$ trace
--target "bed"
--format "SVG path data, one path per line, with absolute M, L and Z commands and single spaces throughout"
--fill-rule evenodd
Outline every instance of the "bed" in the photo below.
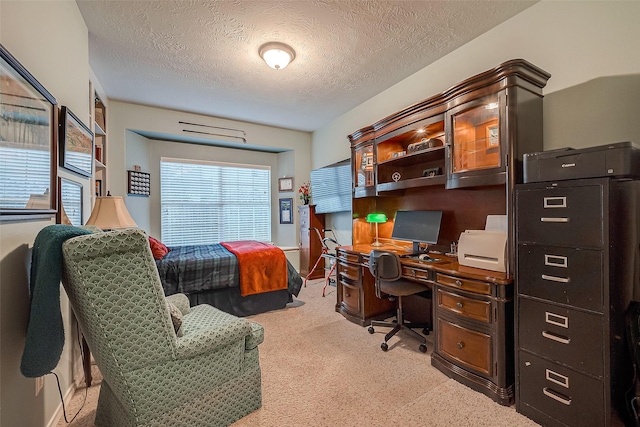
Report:
M 192 306 L 205 303 L 237 316 L 246 316 L 283 308 L 297 296 L 302 285 L 302 279 L 280 249 L 274 246 L 256 242 L 225 242 L 216 244 L 170 247 L 169 252 L 160 259 L 155 260 L 166 296 L 181 292 L 187 295 Z M 281 269 L 277 274 L 267 272 L 266 278 L 270 282 L 277 279 L 286 282 L 283 289 L 262 291 L 254 289 L 248 296 L 241 287 L 241 281 L 248 282 L 242 275 L 246 270 L 261 270 L 261 266 L 251 269 L 251 264 L 261 257 L 267 257 L 265 264 L 273 265 L 274 252 L 283 259 Z M 238 253 L 234 244 L 246 243 L 243 247 L 253 246 L 254 252 Z M 282 277 L 286 268 L 286 279 Z M 276 251 L 268 254 L 267 251 Z

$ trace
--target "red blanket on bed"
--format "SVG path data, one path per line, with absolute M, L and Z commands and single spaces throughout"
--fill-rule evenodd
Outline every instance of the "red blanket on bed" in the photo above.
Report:
M 246 296 L 254 294 L 278 290 L 287 289 L 287 269 L 286 258 L 283 251 L 278 247 L 268 244 L 255 241 L 236 241 L 234 242 L 220 242 L 223 246 L 237 257 L 239 268 L 239 280 L 241 295 Z

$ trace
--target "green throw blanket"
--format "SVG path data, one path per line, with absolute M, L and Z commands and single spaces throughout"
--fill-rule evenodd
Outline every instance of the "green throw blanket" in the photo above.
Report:
M 64 330 L 60 307 L 60 284 L 63 265 L 62 244 L 68 239 L 92 232 L 82 228 L 65 225 L 51 225 L 42 229 L 36 237 L 32 253 L 30 285 L 31 306 L 25 346 L 20 367 L 22 374 L 26 377 L 39 377 L 49 373 L 57 366 L 64 346 Z

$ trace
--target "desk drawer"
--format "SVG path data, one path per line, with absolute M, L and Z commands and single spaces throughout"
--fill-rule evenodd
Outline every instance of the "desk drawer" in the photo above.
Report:
M 491 286 L 489 283 L 468 279 L 464 279 L 443 274 L 437 272 L 436 279 L 437 283 L 472 292 L 487 295 L 491 295 Z
M 598 380 L 526 352 L 519 351 L 519 396 L 520 402 L 530 406 L 546 414 L 552 415 L 556 419 L 567 425 L 576 426 L 604 426 L 604 404 L 604 383 Z
M 421 270 L 409 267 L 402 266 L 402 274 L 405 278 L 414 280 L 425 283 L 432 283 L 431 277 L 429 271 Z
M 452 360 L 457 364 L 474 370 L 489 376 L 493 375 L 492 368 L 492 336 L 454 324 L 442 318 L 438 318 L 436 327 L 437 342 L 437 351 L 444 356 Z
M 520 294 L 523 294 L 599 312 L 603 312 L 603 254 L 601 250 L 593 249 L 579 249 L 526 244 L 519 244 L 518 249 L 518 285 Z
M 360 264 L 361 260 L 360 259 L 360 255 L 347 252 L 340 250 L 337 251 L 338 259 L 347 263 Z
M 355 282 L 359 283 L 361 278 L 360 273 L 361 269 L 360 265 L 356 264 L 350 264 L 343 262 L 341 259 L 338 263 L 338 272 L 339 276 L 347 278 Z
M 439 309 L 445 310 L 471 319 L 478 320 L 485 323 L 491 323 L 492 319 L 491 312 L 491 302 L 473 299 L 438 289 L 437 292 L 437 304 Z
M 350 313 L 355 315 L 359 315 L 361 311 L 360 302 L 360 287 L 343 281 L 341 281 L 342 289 L 342 305 L 345 310 Z
M 603 229 L 602 218 L 603 200 L 602 187 L 598 185 L 564 188 L 552 188 L 521 191 L 517 192 L 517 241 L 522 242 L 534 242 L 542 244 L 567 246 L 572 247 L 603 247 Z
M 557 361 L 580 371 L 600 377 L 604 375 L 604 355 L 603 316 L 579 311 L 533 300 L 526 298 L 519 298 L 519 326 L 518 331 L 519 347 L 544 356 L 552 360 Z

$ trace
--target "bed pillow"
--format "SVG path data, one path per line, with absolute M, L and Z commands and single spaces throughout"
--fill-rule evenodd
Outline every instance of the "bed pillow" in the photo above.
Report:
M 170 250 L 168 247 L 158 240 L 150 236 L 149 237 L 149 242 L 151 250 L 155 260 L 160 260 L 167 255 Z

